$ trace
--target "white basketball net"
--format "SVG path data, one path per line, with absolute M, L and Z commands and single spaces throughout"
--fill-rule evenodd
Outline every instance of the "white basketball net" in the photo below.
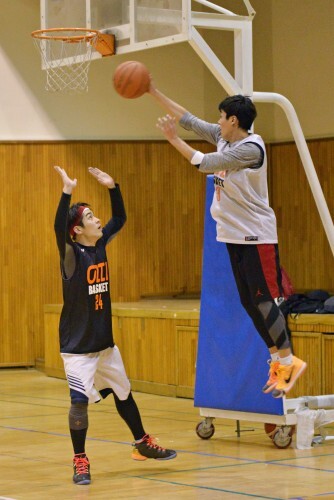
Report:
M 89 36 L 77 37 L 75 31 L 71 39 L 70 32 L 67 40 L 56 38 L 55 32 L 51 32 L 50 36 L 34 37 L 34 42 L 42 57 L 43 68 L 46 72 L 46 81 L 45 90 L 53 92 L 64 92 L 75 93 L 86 92 L 88 89 L 88 74 L 92 53 L 97 37 L 94 33 Z M 60 36 L 64 36 L 63 31 Z

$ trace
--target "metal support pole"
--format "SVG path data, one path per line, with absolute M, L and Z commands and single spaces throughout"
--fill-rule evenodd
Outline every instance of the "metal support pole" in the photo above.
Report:
M 263 92 L 254 92 L 252 97 L 254 102 L 271 103 L 277 104 L 282 108 L 286 115 L 300 156 L 314 199 L 318 209 L 323 226 L 333 254 L 334 256 L 334 226 L 325 198 L 315 169 L 306 141 L 301 128 L 300 123 L 294 108 L 290 101 L 287 98 L 280 94 Z

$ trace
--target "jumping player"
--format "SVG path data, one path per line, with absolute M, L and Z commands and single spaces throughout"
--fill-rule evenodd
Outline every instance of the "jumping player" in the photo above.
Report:
M 211 214 L 216 223 L 217 241 L 226 243 L 241 303 L 254 323 L 255 327 L 269 349 L 270 358 L 269 378 L 262 389 L 264 393 L 271 393 L 275 397 L 281 397 L 291 389 L 297 379 L 306 368 L 306 363 L 293 355 L 287 332 L 287 325 L 279 306 L 283 303 L 282 282 L 278 247 L 276 218 L 268 200 L 267 173 L 267 160 L 264 142 L 260 136 L 249 132 L 257 113 L 254 105 L 250 98 L 240 95 L 227 97 L 219 105 L 220 117 L 217 124 L 212 124 L 199 119 L 158 90 L 151 80 L 149 94 L 170 114 L 158 119 L 157 125 L 171 145 L 201 172 L 214 174 L 214 193 L 211 208 Z M 184 129 L 194 131 L 199 137 L 217 146 L 217 152 L 205 154 L 195 150 L 177 135 L 176 123 L 180 124 Z
M 119 185 L 114 182 L 110 175 L 96 168 L 89 168 L 89 172 L 100 183 L 109 189 L 112 212 L 112 216 L 104 228 L 87 203 L 76 203 L 70 207 L 71 195 L 77 184 L 77 180 L 69 178 L 64 169 L 56 165 L 56 170 L 62 178 L 63 189 L 55 220 L 55 230 L 60 259 L 64 303 L 60 320 L 60 349 L 70 390 L 71 404 L 69 414 L 69 426 L 74 451 L 73 466 L 74 470 L 73 481 L 77 484 L 90 484 L 91 480 L 89 460 L 85 452 L 85 444 L 88 425 L 88 404 L 97 402 L 112 393 L 118 413 L 125 421 L 134 436 L 132 458 L 136 460 L 145 460 L 149 458 L 160 460 L 174 459 L 177 452 L 157 446 L 153 437 L 145 433 L 137 406 L 134 400 L 119 350 L 113 342 L 109 274 L 106 252 L 106 246 L 122 227 L 127 219 Z

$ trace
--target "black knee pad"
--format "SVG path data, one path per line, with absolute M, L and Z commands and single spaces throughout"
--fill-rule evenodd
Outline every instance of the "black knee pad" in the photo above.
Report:
M 88 404 L 82 403 L 84 404 L 72 403 L 70 408 L 69 415 L 69 425 L 70 429 L 75 430 L 80 430 L 88 428 Z

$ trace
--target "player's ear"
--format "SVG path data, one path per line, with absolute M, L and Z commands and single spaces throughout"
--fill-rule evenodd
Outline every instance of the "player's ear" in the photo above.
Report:
M 78 225 L 79 226 L 74 226 L 73 230 L 76 235 L 78 235 L 82 234 L 83 227 Z
M 232 125 L 237 128 L 239 128 L 239 121 L 237 117 L 236 116 L 232 116 Z

